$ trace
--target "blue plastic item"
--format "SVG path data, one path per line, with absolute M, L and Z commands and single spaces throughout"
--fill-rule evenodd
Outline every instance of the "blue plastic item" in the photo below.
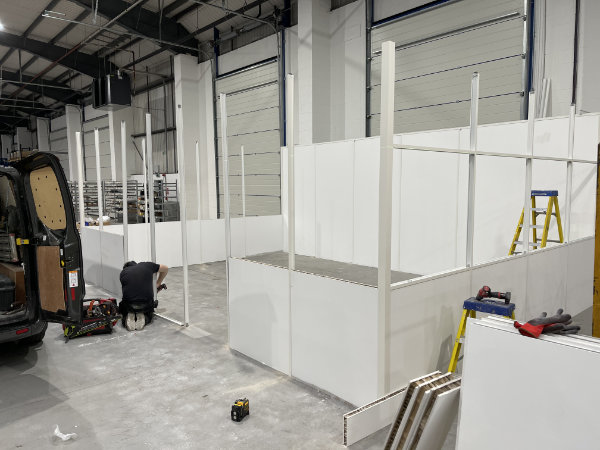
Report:
M 509 317 L 511 317 L 515 309 L 516 305 L 512 303 L 506 304 L 502 301 L 488 299 L 478 300 L 474 297 L 472 297 L 464 301 L 463 309 L 492 314 Z
M 531 192 L 531 196 L 548 196 L 546 197 L 554 196 L 558 196 L 558 190 L 532 190 Z

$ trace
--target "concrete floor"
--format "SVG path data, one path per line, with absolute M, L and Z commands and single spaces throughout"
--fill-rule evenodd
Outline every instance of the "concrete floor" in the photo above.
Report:
M 228 349 L 226 342 L 227 331 L 224 262 L 190 266 L 190 315 L 192 326 L 185 329 L 159 318 L 140 332 L 128 332 L 118 325 L 113 334 L 78 338 L 65 344 L 60 326 L 50 325 L 43 344 L 30 348 L 14 345 L 0 346 L 0 434 L 3 448 L 48 448 L 56 446 L 72 446 L 76 448 L 186 448 L 329 449 L 342 448 L 342 415 L 353 409 L 352 405 L 283 375 Z M 369 284 L 376 283 L 376 273 L 359 267 L 301 257 L 297 261 L 300 269 Z M 169 289 L 159 294 L 159 312 L 177 320 L 183 320 L 182 269 L 171 269 L 166 280 Z M 229 417 L 231 403 L 238 397 L 249 397 L 251 415 L 241 423 L 233 423 Z M 382 449 L 387 433 L 385 429 L 354 445 L 350 449 Z M 51 437 L 57 423 L 63 433 L 78 433 L 78 440 L 71 442 L 57 442 Z M 287 262 L 287 254 L 279 252 L 269 255 L 260 255 L 255 258 L 284 266 Z M 444 450 L 454 449 L 456 429 L 454 425 L 445 443 Z M 88 297 L 107 295 L 94 287 L 89 287 Z M 415 275 L 395 273 L 397 280 Z
M 0 434 L 3 448 L 23 448 L 38 449 L 59 446 L 92 449 L 112 448 L 177 449 L 185 448 L 328 449 L 342 448 L 342 417 L 352 406 L 283 375 L 229 350 L 226 345 L 224 262 L 191 267 L 191 320 L 194 325 L 185 330 L 159 318 L 140 332 L 128 332 L 118 325 L 113 334 L 77 338 L 65 344 L 60 326 L 51 325 L 42 344 L 31 348 L 14 345 L 0 346 Z M 167 278 L 168 290 L 159 295 L 160 309 L 175 316 L 181 295 L 181 270 L 172 270 Z M 231 404 L 237 397 L 249 397 L 251 415 L 241 423 L 233 423 L 229 417 Z M 64 434 L 74 432 L 80 437 L 74 442 L 55 442 L 52 437 L 56 423 Z M 90 288 L 87 296 L 98 296 L 102 293 Z

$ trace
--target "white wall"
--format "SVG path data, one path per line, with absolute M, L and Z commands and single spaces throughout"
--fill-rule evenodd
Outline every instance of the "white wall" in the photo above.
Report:
M 288 30 L 287 70 L 296 76 L 298 131 L 297 143 L 306 144 L 364 136 L 365 126 L 365 75 L 366 71 L 365 52 L 366 39 L 365 34 L 364 0 L 358 1 L 329 12 L 330 2 L 323 0 L 312 0 L 299 3 L 298 27 Z
M 199 142 L 201 179 L 201 211 L 200 218 L 216 218 L 217 213 L 216 204 L 216 187 L 213 106 L 212 67 L 210 61 L 198 64 L 195 58 L 188 55 L 177 55 L 174 59 L 174 64 L 176 112 L 176 124 L 178 140 L 184 146 L 177 151 L 185 152 L 186 172 L 185 171 L 187 213 L 189 218 L 198 218 L 198 212 L 196 169 L 196 158 L 195 143 Z
M 296 251 L 301 254 L 369 266 L 377 266 L 377 218 L 379 138 L 370 138 L 296 147 Z M 392 269 L 411 273 L 429 274 L 465 265 L 467 179 L 468 165 L 466 156 L 404 150 L 400 161 L 400 150 L 394 150 Z M 474 258 L 479 263 L 507 255 L 523 205 L 525 159 L 477 156 L 475 211 Z M 594 235 L 594 225 L 595 171 L 595 165 L 574 163 L 571 239 Z M 478 127 L 478 147 L 480 151 L 525 154 L 527 122 L 520 122 L 486 125 Z M 567 157 L 568 117 L 536 120 L 534 155 Z M 533 189 L 558 189 L 564 230 L 565 218 L 566 162 L 533 161 Z M 433 147 L 469 148 L 469 130 L 465 128 L 406 134 L 395 137 L 396 142 Z M 575 158 L 594 161 L 599 140 L 599 115 L 589 115 L 576 118 Z M 287 184 L 287 154 L 284 150 L 282 157 L 282 186 Z M 283 188 L 282 195 L 284 221 L 287 220 L 287 189 Z M 557 239 L 556 222 L 552 219 L 549 238 Z M 400 187 L 400 169 L 403 175 Z
M 578 105 L 580 110 L 584 112 L 595 112 L 600 111 L 600 90 L 598 87 L 598 75 L 600 72 L 600 54 L 597 50 L 597 45 L 600 40 L 600 29 L 598 26 L 598 19 L 600 16 L 600 2 L 593 0 L 582 0 L 581 5 L 580 30 L 580 35 L 581 43 L 579 53 L 579 74 Z

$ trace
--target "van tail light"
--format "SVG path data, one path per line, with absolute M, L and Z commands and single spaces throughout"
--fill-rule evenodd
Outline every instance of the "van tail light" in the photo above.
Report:
M 29 331 L 29 328 L 24 328 L 22 329 L 18 330 L 17 329 L 16 334 L 19 335 L 23 334 Z

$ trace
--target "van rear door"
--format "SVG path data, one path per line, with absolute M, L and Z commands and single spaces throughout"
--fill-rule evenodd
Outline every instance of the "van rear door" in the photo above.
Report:
M 31 236 L 28 243 L 24 242 L 23 250 L 29 252 L 30 267 L 26 267 L 32 284 L 36 284 L 29 292 L 38 292 L 43 319 L 53 322 L 79 324 L 82 319 L 82 304 L 85 293 L 85 286 L 82 267 L 81 241 L 77 228 L 72 200 L 65 175 L 59 161 L 54 155 L 47 153 L 37 153 L 14 165 L 21 174 L 26 207 L 31 226 Z

